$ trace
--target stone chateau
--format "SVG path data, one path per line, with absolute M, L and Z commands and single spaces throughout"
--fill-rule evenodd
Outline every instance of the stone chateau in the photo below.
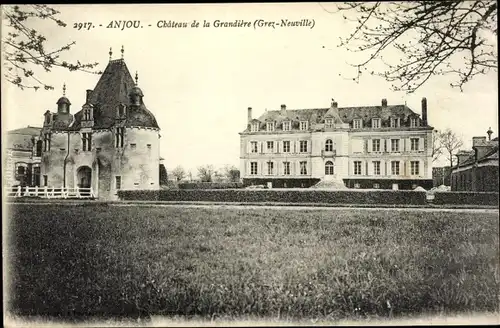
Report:
M 11 171 L 18 173 L 25 173 L 28 168 L 33 171 L 27 184 L 60 188 L 91 187 L 95 195 L 101 199 L 116 199 L 118 189 L 159 189 L 160 141 L 160 129 L 154 116 L 145 105 L 143 91 L 139 88 L 137 73 L 134 79 L 130 73 L 124 60 L 122 47 L 122 59 L 111 60 L 111 50 L 109 63 L 93 90 L 86 90 L 86 101 L 73 115 L 71 101 L 65 94 L 65 86 L 62 95 L 57 101 L 56 111 L 47 110 L 44 115 L 43 126 L 38 133 L 38 137 L 28 136 L 30 131 L 20 131 L 27 136 L 16 137 L 23 140 L 21 148 L 26 148 L 26 143 L 30 143 L 35 155 L 29 163 L 25 161 L 15 164 L 21 167 Z
M 434 128 L 427 123 L 427 100 L 423 98 L 421 104 L 421 116 L 405 105 L 391 105 L 383 98 L 380 106 L 353 107 L 339 107 L 337 102 L 332 100 L 330 108 L 289 109 L 283 104 L 279 110 L 269 110 L 257 118 L 252 117 L 252 108 L 248 108 L 248 119 L 246 129 L 240 133 L 240 171 L 245 185 L 266 185 L 273 188 L 302 187 L 309 187 L 321 181 L 330 181 L 339 183 L 351 188 L 412 189 L 419 186 L 429 190 L 432 186 L 432 132 Z

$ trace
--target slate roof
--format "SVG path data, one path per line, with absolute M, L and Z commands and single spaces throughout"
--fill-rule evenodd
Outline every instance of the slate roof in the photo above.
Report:
M 371 118 L 381 118 L 382 123 L 382 127 L 389 126 L 391 117 L 397 117 L 401 118 L 401 126 L 408 125 L 410 117 L 417 117 L 421 116 L 405 105 L 389 105 L 385 107 L 379 106 L 338 107 L 339 116 L 343 123 L 351 123 L 356 118 L 363 120 L 363 126 L 371 126 Z M 267 111 L 260 116 L 257 120 L 261 122 L 261 128 L 265 128 L 265 121 L 273 121 L 279 124 L 286 120 L 292 121 L 292 128 L 298 127 L 301 121 L 307 121 L 310 123 L 324 123 L 326 113 L 332 108 L 311 108 L 307 109 L 287 109 L 283 111 L 279 110 L 273 110 Z M 248 128 L 244 131 L 249 131 Z
M 42 128 L 40 127 L 36 127 L 28 126 L 26 127 L 13 130 L 6 132 L 9 134 L 20 134 L 24 135 L 37 136 L 39 135 Z
M 110 61 L 90 95 L 89 102 L 93 107 L 94 124 L 93 129 L 110 128 L 119 122 L 119 126 L 137 126 L 144 127 L 159 128 L 156 120 L 153 114 L 147 108 L 143 101 L 140 106 L 130 105 L 129 92 L 137 87 L 123 59 L 119 59 Z M 75 113 L 73 125 L 72 123 L 73 119 L 66 118 L 63 123 L 56 123 L 60 120 L 59 115 L 54 116 L 54 126 L 60 129 L 79 130 L 83 116 L 83 109 Z M 117 109 L 120 104 L 126 105 L 127 119 L 116 122 Z
M 499 158 L 499 149 L 498 138 L 496 138 L 490 141 L 486 141 L 480 146 L 486 147 L 490 147 L 491 149 L 487 152 L 477 159 L 477 162 L 482 162 L 488 160 L 498 160 Z M 470 151 L 470 155 L 466 160 L 461 163 L 458 164 L 459 167 L 461 167 L 469 165 L 476 163 L 475 152 L 476 151 Z
M 7 143 L 7 148 L 19 150 L 25 150 L 29 151 L 33 148 L 32 138 L 40 135 L 41 128 L 28 126 L 28 127 L 12 130 L 7 132 L 7 137 L 6 135 Z

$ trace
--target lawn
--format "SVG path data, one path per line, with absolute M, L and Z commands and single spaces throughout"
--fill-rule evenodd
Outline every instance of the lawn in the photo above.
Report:
M 205 208 L 134 206 L 123 207 L 94 204 L 68 206 L 15 204 L 11 206 L 7 226 L 9 300 L 8 305 L 13 314 L 24 316 L 46 316 L 73 319 L 161 315 L 206 318 L 231 318 L 248 317 L 327 320 L 374 317 L 380 318 L 422 313 L 447 313 L 498 311 L 500 287 L 499 258 L 499 212 L 459 212 L 347 209 L 327 209 Z

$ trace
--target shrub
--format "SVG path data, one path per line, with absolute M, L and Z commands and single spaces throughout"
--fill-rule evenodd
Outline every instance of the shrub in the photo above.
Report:
M 209 189 L 195 189 L 191 190 L 183 189 L 177 190 L 163 190 L 150 194 L 150 200 L 171 201 L 197 201 L 220 202 L 253 202 L 306 203 L 354 204 L 403 204 L 422 205 L 426 204 L 426 193 L 415 191 L 403 191 L 383 190 L 371 191 L 349 190 L 328 191 L 322 190 L 267 190 L 225 189 L 221 190 Z M 126 200 L 145 200 L 142 191 L 132 191 L 126 193 L 119 193 L 120 198 Z M 137 192 L 138 198 L 133 197 Z
M 499 206 L 499 192 L 435 192 L 434 204 L 453 204 L 476 205 L 482 205 Z
M 150 201 L 159 200 L 160 190 L 118 190 L 118 197 L 122 200 L 137 200 Z
M 182 183 L 178 185 L 179 189 L 232 189 L 243 188 L 243 184 L 239 182 L 201 182 L 197 183 Z

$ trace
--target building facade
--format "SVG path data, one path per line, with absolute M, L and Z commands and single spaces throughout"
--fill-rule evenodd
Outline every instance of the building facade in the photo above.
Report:
M 137 73 L 134 81 L 123 59 L 114 60 L 110 61 L 93 90 L 86 90 L 86 101 L 75 114 L 71 114 L 71 102 L 64 94 L 57 102 L 57 112 L 46 111 L 41 136 L 42 143 L 41 166 L 42 186 L 76 188 L 74 187 L 92 188 L 95 195 L 102 199 L 116 199 L 118 189 L 159 189 L 160 143 L 160 129 L 153 114 L 147 108 L 143 100 L 144 94 L 137 84 Z
M 6 140 L 4 148 L 4 160 L 3 164 L 4 172 L 3 177 L 4 179 L 3 184 L 10 187 L 15 186 L 41 186 L 40 168 L 42 149 L 42 142 L 40 139 L 41 128 L 28 126 L 29 127 L 8 131 L 6 135 Z
M 451 179 L 451 191 L 459 191 L 498 192 L 499 184 L 499 148 L 498 137 L 491 140 L 492 130 L 488 129 L 488 140 L 484 137 L 473 137 L 473 147 L 472 151 L 459 151 L 456 155 L 458 160 L 458 164 L 452 168 Z
M 427 189 L 432 187 L 432 128 L 427 121 L 427 100 L 422 98 L 422 117 L 405 105 L 388 105 L 387 100 L 383 99 L 380 106 L 354 107 L 339 108 L 337 102 L 332 101 L 330 108 L 302 109 L 289 110 L 283 104 L 280 110 L 267 111 L 258 118 L 252 118 L 252 108 L 248 108 L 248 118 L 247 127 L 240 135 L 240 171 L 245 185 L 260 184 L 275 188 L 300 187 L 309 187 L 321 181 L 330 180 L 340 182 L 350 188 L 412 189 L 419 185 Z

